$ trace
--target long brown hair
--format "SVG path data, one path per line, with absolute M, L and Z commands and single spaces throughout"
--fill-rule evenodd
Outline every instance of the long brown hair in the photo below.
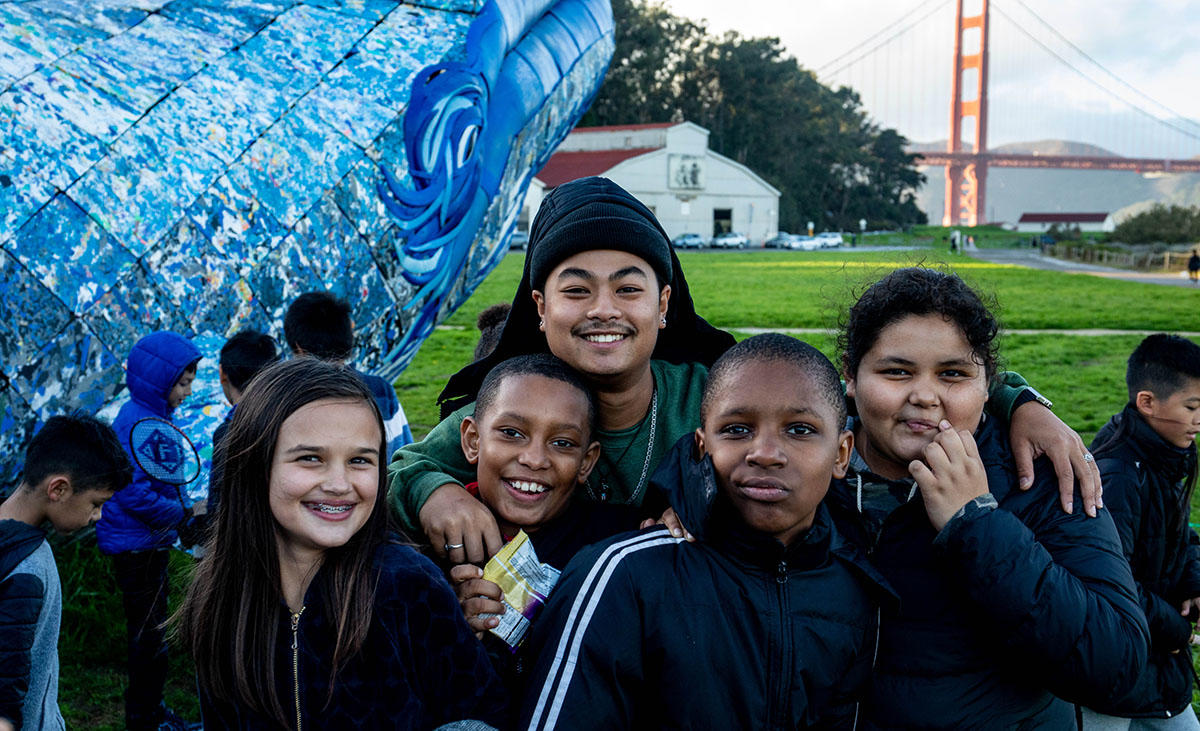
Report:
M 276 540 L 277 524 L 269 506 L 268 487 L 276 443 L 282 423 L 299 408 L 314 401 L 331 398 L 361 400 L 371 405 L 380 433 L 379 485 L 375 504 L 364 526 L 344 545 L 326 551 L 316 579 L 337 633 L 328 692 L 331 696 L 335 675 L 362 647 L 370 624 L 377 576 L 372 569 L 374 551 L 388 539 L 386 440 L 382 419 L 369 390 L 351 369 L 306 356 L 268 366 L 249 383 L 213 460 L 220 465 L 220 505 L 200 563 L 182 606 L 173 618 L 177 635 L 193 654 L 200 690 L 220 706 L 245 706 L 287 727 L 294 721 L 277 695 L 274 655 L 279 632 L 282 595 L 279 557 Z

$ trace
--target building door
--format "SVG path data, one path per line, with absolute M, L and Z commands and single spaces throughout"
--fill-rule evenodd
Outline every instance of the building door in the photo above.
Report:
M 713 236 L 732 231 L 732 209 L 713 208 Z

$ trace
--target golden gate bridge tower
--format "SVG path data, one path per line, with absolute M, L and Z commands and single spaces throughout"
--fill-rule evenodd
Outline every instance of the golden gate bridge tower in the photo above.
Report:
M 989 0 L 981 0 L 981 9 L 977 15 L 965 16 L 963 0 L 956 0 L 949 136 L 947 152 L 957 156 L 946 164 L 944 227 L 960 223 L 971 226 L 981 223 L 980 216 L 986 209 L 987 135 L 988 19 Z M 963 127 L 968 125 L 972 135 L 969 151 L 964 149 Z M 965 151 L 973 154 L 969 158 L 963 155 Z

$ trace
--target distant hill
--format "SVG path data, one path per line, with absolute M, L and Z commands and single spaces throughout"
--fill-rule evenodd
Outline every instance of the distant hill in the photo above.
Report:
M 986 204 L 988 221 L 1015 223 L 1024 212 L 1112 212 L 1118 220 L 1147 208 L 1155 202 L 1183 205 L 1200 205 L 1200 174 L 1141 174 L 1119 171 L 1090 171 L 1055 169 L 992 168 L 989 172 Z M 1061 140 L 1043 140 L 1008 144 L 994 148 L 999 152 L 1054 155 L 1112 155 L 1110 151 L 1090 144 Z M 918 194 L 918 203 L 933 223 L 941 222 L 945 195 L 944 168 L 929 166 L 921 169 L 928 179 Z M 909 144 L 910 152 L 941 151 L 947 147 L 945 141 Z

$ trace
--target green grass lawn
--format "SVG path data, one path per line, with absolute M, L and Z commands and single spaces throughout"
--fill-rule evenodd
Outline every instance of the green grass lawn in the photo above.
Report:
M 995 265 L 946 254 L 935 229 L 896 239 L 932 245 L 912 252 L 684 252 L 680 256 L 699 313 L 722 328 L 834 328 L 856 292 L 894 268 L 920 263 L 952 269 L 997 298 L 1004 326 L 1014 329 L 1200 330 L 1200 291 Z M 56 545 L 64 592 L 60 700 L 70 727 L 121 728 L 125 646 L 123 616 L 109 561 L 98 554 L 93 540 L 85 539 Z M 1003 355 L 1009 368 L 1017 371 L 1056 403 L 1055 411 L 1087 440 L 1124 402 L 1124 361 L 1141 335 L 1069 336 L 1053 334 L 1012 334 L 1004 337 Z M 418 439 L 437 422 L 436 398 L 447 378 L 470 360 L 477 337 L 475 318 L 483 308 L 512 298 L 521 274 L 523 256 L 509 254 L 469 300 L 424 345 L 395 386 Z M 168 681 L 168 704 L 192 718 L 198 718 L 193 679 L 185 656 L 175 651 Z M 180 598 L 190 570 L 190 559 L 180 553 L 172 558 L 172 595 Z M 834 338 L 825 332 L 801 336 L 834 357 Z

